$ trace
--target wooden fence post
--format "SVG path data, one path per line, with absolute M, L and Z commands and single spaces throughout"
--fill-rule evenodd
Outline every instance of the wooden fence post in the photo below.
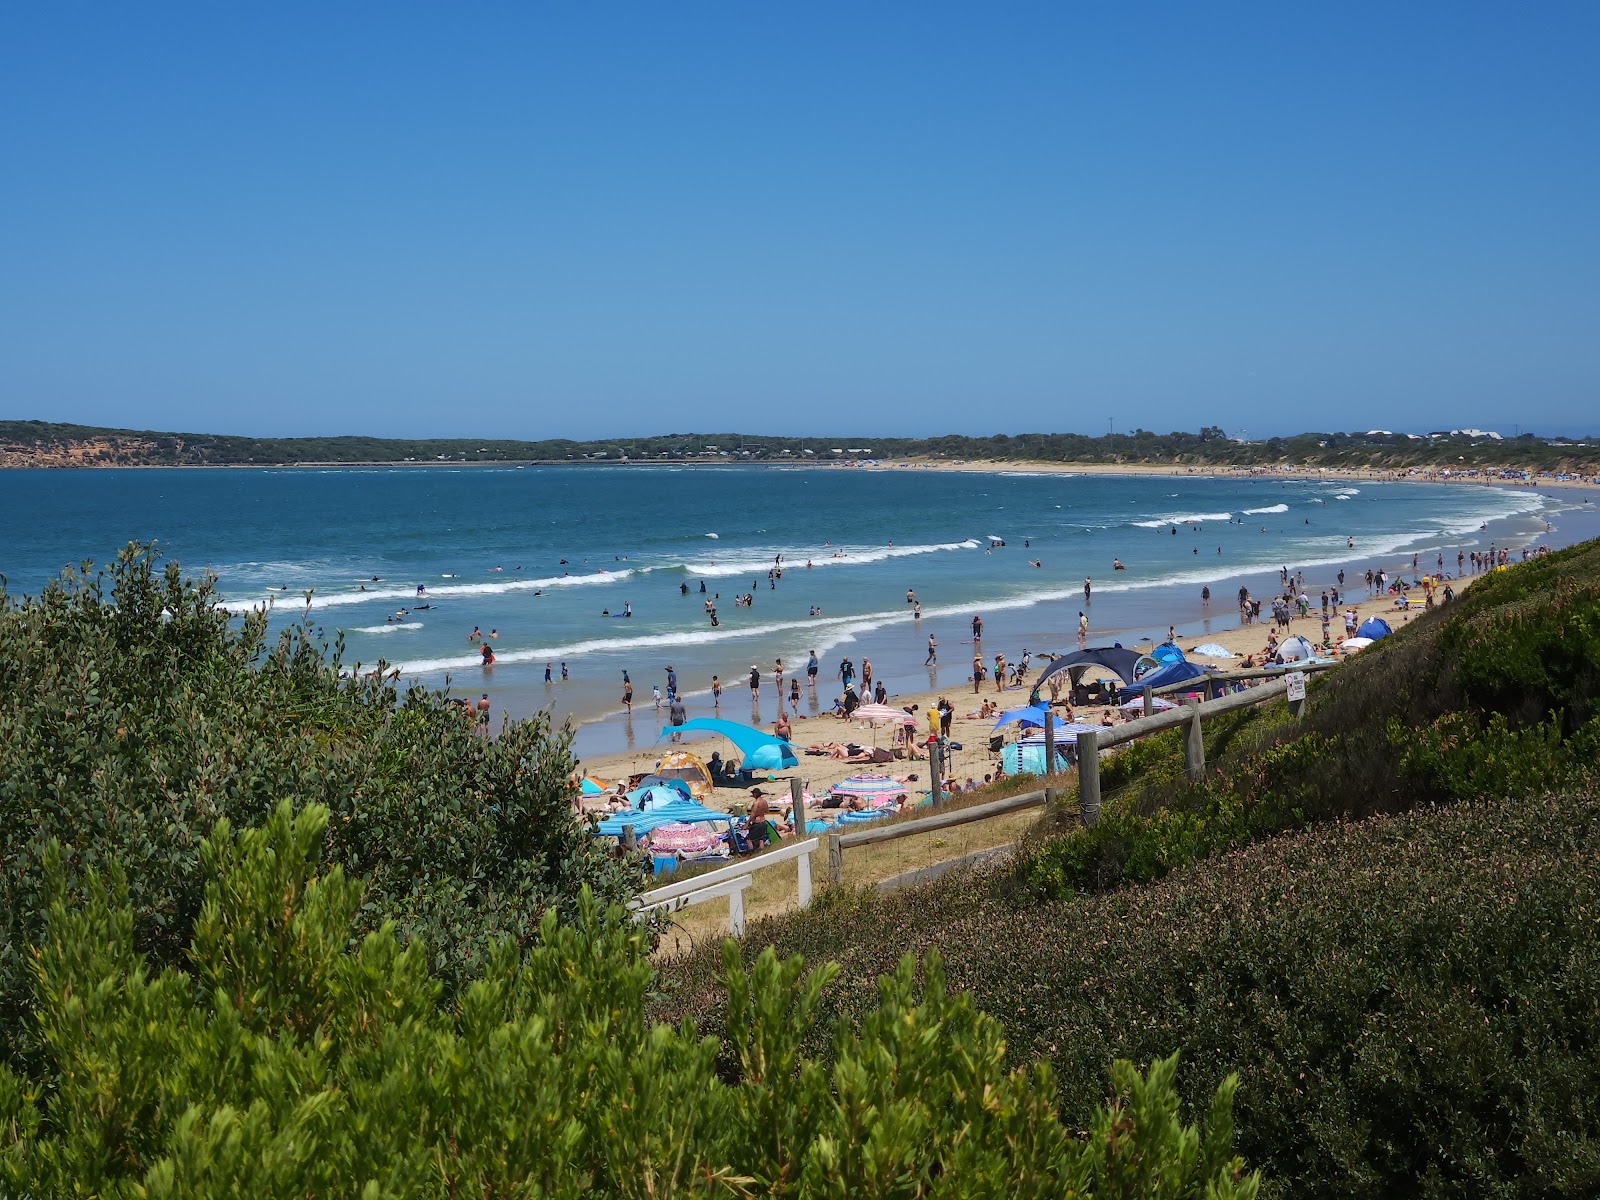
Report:
M 626 853 L 630 855 L 638 848 L 634 826 L 631 824 L 627 824 L 622 827 L 622 845 Z
M 930 806 L 937 807 L 943 799 L 942 779 L 945 765 L 946 741 L 942 736 L 930 740 L 929 751 L 929 759 L 932 777 L 930 795 Z
M 1044 775 L 1047 780 L 1056 773 L 1056 746 L 1054 726 L 1055 718 L 1046 703 L 1045 708 L 1044 736 L 1045 750 L 1045 768 Z M 1019 771 L 1021 766 L 1019 748 Z
M 1143 692 L 1143 716 L 1147 718 L 1154 714 L 1154 697 L 1152 689 L 1147 685 Z
M 729 935 L 736 939 L 743 939 L 746 927 L 743 888 L 732 890 L 728 895 L 729 905 Z
M 1185 764 L 1189 780 L 1198 782 L 1204 778 L 1205 762 L 1202 727 L 1198 698 L 1190 697 L 1186 702 L 1186 706 L 1189 710 L 1189 717 L 1186 728 L 1185 749 Z
M 1086 827 L 1094 824 L 1097 820 L 1100 804 L 1100 783 L 1098 765 L 1098 732 L 1086 731 L 1077 735 L 1079 780 L 1079 802 L 1081 823 Z
M 791 777 L 790 784 L 794 836 L 799 842 L 808 836 L 804 788 L 801 780 L 797 777 Z M 812 888 L 810 856 L 804 853 L 797 860 L 797 889 L 798 907 L 802 909 L 808 908 L 812 897 Z
M 841 835 L 837 830 L 829 831 L 827 836 L 828 858 L 828 874 L 830 886 L 836 888 L 840 886 L 842 881 L 842 856 Z

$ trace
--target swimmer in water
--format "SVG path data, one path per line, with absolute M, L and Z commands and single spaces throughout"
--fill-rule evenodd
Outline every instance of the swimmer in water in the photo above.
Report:
M 1114 558 L 1113 565 L 1113 570 L 1126 570 L 1126 567 L 1121 563 L 1119 559 Z

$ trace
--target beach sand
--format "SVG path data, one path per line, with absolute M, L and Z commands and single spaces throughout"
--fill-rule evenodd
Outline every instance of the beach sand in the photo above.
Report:
M 1027 682 L 997 693 L 992 679 L 983 681 L 981 694 L 973 694 L 971 682 L 934 691 L 890 693 L 889 704 L 895 708 L 917 705 L 918 733 L 926 738 L 925 711 L 943 696 L 956 708 L 950 738 L 964 748 L 954 752 L 947 776 L 965 785 L 970 778 L 980 785 L 998 768 L 1000 755 L 989 750 L 993 719 L 979 720 L 975 715 L 983 700 L 993 700 L 1003 711 L 1026 705 L 1032 683 L 1049 664 L 1036 657 Z M 1178 644 L 1197 665 L 1239 668 L 1245 655 L 1255 655 L 1258 664 L 1269 633 L 1275 628 L 1270 618 L 1270 602 L 1263 602 L 1263 620 L 1251 626 L 1239 626 L 1234 594 L 1214 596 L 1210 607 L 1213 628 L 1220 617 L 1232 621 L 1232 629 L 1190 636 L 1179 633 Z M 873 771 L 909 781 L 912 793 L 928 788 L 928 760 L 899 760 L 883 765 L 863 765 L 822 757 L 802 756 L 798 768 L 772 773 L 772 781 L 759 784 L 769 795 L 776 793 L 780 809 L 787 804 L 790 777 L 799 776 L 812 796 L 821 797 L 830 785 L 858 772 Z M 892 744 L 891 726 L 819 716 L 795 719 L 791 741 L 796 749 L 827 742 L 853 742 L 866 746 Z M 672 748 L 663 737 L 650 746 L 623 753 L 595 756 L 581 762 L 581 773 L 612 784 L 631 775 L 648 772 Z M 1397 630 L 1421 611 L 1396 612 L 1392 596 L 1356 599 L 1347 594 L 1337 613 L 1354 607 L 1360 621 L 1377 614 Z M 1294 618 L 1286 635 L 1299 633 L 1314 643 L 1321 639 L 1320 587 L 1305 590 L 1313 601 L 1309 616 Z M 737 811 L 749 803 L 748 788 L 717 788 L 707 805 L 726 811 Z M 718 715 L 727 720 L 750 723 L 743 689 L 730 689 Z M 726 740 L 712 736 L 683 746 L 705 759 L 718 750 L 726 757 L 740 757 Z M 1228 660 L 1189 653 L 1199 643 L 1215 643 L 1239 656 Z M 655 729 L 667 724 L 665 708 L 655 715 L 648 702 L 635 705 L 636 719 L 647 725 L 659 716 Z M 1105 708 L 1087 705 L 1073 710 L 1076 720 L 1098 724 Z M 842 688 L 831 678 L 817 688 L 826 705 Z M 1344 639 L 1342 621 L 1334 614 L 1331 627 L 1335 646 Z M 1450 581 L 1458 594 L 1479 576 Z M 1017 739 L 1016 725 L 1005 729 L 1007 742 Z M 1076 634 L 1065 630 L 1061 641 L 1071 646 Z M 1083 682 L 1111 674 L 1092 670 Z M 1129 647 L 1149 650 L 1150 642 Z M 770 683 L 762 695 L 770 701 Z

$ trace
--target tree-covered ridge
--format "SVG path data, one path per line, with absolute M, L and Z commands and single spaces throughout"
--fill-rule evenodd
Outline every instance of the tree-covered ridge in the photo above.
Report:
M 388 439 L 362 436 L 274 438 L 126 430 L 31 421 L 0 421 L 0 466 L 233 465 L 280 465 L 300 463 L 561 462 L 640 460 L 829 462 L 869 457 L 1116 464 L 1166 464 L 1225 467 L 1270 466 L 1504 468 L 1557 472 L 1600 468 L 1600 439 L 1523 436 L 1499 439 L 1465 433 L 1423 438 L 1391 433 L 1308 433 L 1248 442 L 1231 440 L 1218 426 L 1160 434 L 1141 429 L 1095 437 L 1065 433 L 1030 433 L 977 438 L 956 434 L 927 438 L 798 437 L 732 433 L 675 433 L 646 437 L 590 440 L 444 439 Z
M 183 968 L 155 966 L 136 951 L 126 872 L 116 863 L 69 895 L 54 844 L 45 857 L 52 896 L 33 971 L 45 1083 L 34 1085 L 0 1065 L 0 1192 L 11 1195 L 194 1198 L 228 1195 L 406 1197 L 867 1197 L 1128 1197 L 1251 1200 L 1259 1185 L 1232 1150 L 1232 1078 L 1213 1093 L 1202 1125 L 1185 1125 L 1173 1090 L 1174 1060 L 1156 1061 L 1145 1078 L 1125 1062 L 1113 1067 L 1114 1096 L 1076 1137 L 1057 1118 L 1048 1068 L 1008 1068 L 998 1024 L 946 989 L 937 956 L 927 959 L 919 988 L 910 957 L 880 983 L 878 1003 L 858 1028 L 839 1027 L 827 1066 L 799 1049 L 824 1019 L 831 968 L 805 974 L 801 961 L 764 954 L 747 971 L 729 947 L 721 980 L 730 1019 L 731 1078 L 718 1075 L 716 1041 L 645 1017 L 653 980 L 644 933 L 617 908 L 603 909 L 586 891 L 569 923 L 547 912 L 526 954 L 507 941 L 497 944 L 484 975 L 448 1005 L 419 945 L 403 946 L 388 922 L 360 937 L 363 889 L 337 866 L 319 874 L 328 810 L 282 803 L 264 825 L 238 837 L 221 821 L 199 850 L 206 887 Z
M 200 847 L 221 819 L 242 827 L 261 824 L 283 799 L 325 806 L 332 818 L 320 844 L 324 868 L 338 866 L 365 886 L 356 924 L 362 933 L 391 921 L 403 942 L 426 946 L 431 970 L 452 988 L 478 975 L 501 937 L 528 944 L 549 908 L 572 913 L 584 885 L 609 902 L 632 896 L 637 881 L 572 819 L 570 733 L 552 729 L 547 715 L 505 725 L 492 740 L 477 735 L 470 717 L 438 694 L 415 687 L 403 695 L 373 672 L 343 670 L 339 645 L 317 644 L 304 626 L 269 640 L 263 614 L 234 619 L 219 603 L 211 577 L 185 578 L 176 563 L 158 571 L 149 552 L 130 546 L 107 571 L 70 571 L 36 597 L 16 601 L 0 592 L 0 971 L 0 1057 L 19 1061 L 38 1049 L 28 1041 L 29 946 L 43 935 L 46 847 L 59 841 L 68 883 L 118 861 L 126 874 L 133 946 L 156 968 L 182 962 L 203 903 Z

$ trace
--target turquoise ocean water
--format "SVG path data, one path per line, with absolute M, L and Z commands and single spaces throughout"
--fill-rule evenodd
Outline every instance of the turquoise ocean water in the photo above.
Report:
M 815 648 L 829 684 L 841 655 L 868 656 L 893 693 L 959 686 L 970 677 L 969 619 L 984 616 L 986 653 L 1072 649 L 1085 575 L 1095 580 L 1089 613 L 1094 642 L 1164 636 L 1168 623 L 1193 638 L 1234 625 L 1238 586 L 1267 595 L 1281 566 L 1304 570 L 1308 586 L 1332 584 L 1337 571 L 1454 559 L 1458 550 L 1562 540 L 1587 517 L 1581 498 L 1510 488 L 1431 484 L 747 467 L 508 468 L 0 471 L 0 567 L 12 595 L 35 592 L 67 563 L 108 558 L 130 539 L 153 540 L 188 569 L 216 571 L 230 607 L 272 603 L 275 623 L 302 619 L 347 639 L 347 661 L 369 668 L 382 659 L 431 684 L 491 694 L 498 708 L 520 715 L 548 706 L 579 724 L 579 751 L 592 754 L 654 741 L 658 727 L 649 691 L 674 666 L 693 715 L 709 715 L 711 676 L 722 678 L 724 716 L 752 717 L 748 670 L 756 664 L 767 677 L 756 712 L 769 722 L 776 713 L 770 676 L 775 657 L 794 673 Z M 486 670 L 468 634 L 495 630 L 496 665 Z M 623 669 L 637 689 L 632 722 L 618 715 Z M 938 664 L 924 667 L 928 634 L 939 642 Z M 704 600 L 720 595 L 716 629 L 705 615 Z M 922 618 L 914 621 L 906 590 L 921 600 Z M 1202 585 L 1214 591 L 1209 614 L 1199 604 Z M 782 580 L 767 579 L 781 554 Z M 838 688 L 818 689 L 824 705 Z

